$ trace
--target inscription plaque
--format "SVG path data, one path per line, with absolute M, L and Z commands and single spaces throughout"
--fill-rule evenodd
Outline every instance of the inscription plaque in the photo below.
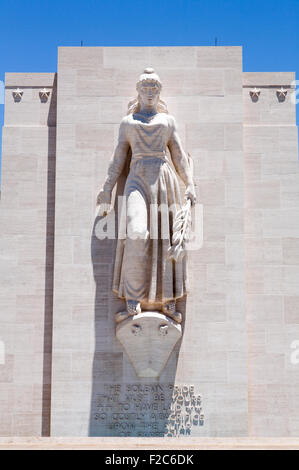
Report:
M 195 393 L 194 385 L 174 385 L 169 383 L 159 384 L 129 384 L 104 384 L 102 393 L 97 394 L 94 404 L 92 417 L 93 421 L 92 426 L 100 433 L 101 428 L 111 435 L 124 436 L 157 436 L 155 437 L 190 435 L 193 427 L 204 425 L 204 415 L 202 409 L 202 396 Z

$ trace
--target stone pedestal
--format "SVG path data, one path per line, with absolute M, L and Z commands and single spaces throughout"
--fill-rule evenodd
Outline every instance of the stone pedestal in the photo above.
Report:
M 138 377 L 148 377 L 155 378 L 159 377 L 161 372 L 166 364 L 173 349 L 182 335 L 182 330 L 180 325 L 165 315 L 158 312 L 152 312 L 148 311 L 137 315 L 131 316 L 116 326 L 116 337 L 122 345 L 129 359 L 135 370 Z

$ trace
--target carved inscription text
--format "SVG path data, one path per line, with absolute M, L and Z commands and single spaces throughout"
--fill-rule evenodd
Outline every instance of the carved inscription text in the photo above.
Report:
M 202 396 L 195 394 L 194 385 L 159 384 L 104 384 L 103 393 L 99 393 L 94 404 L 94 421 L 98 426 L 103 427 L 112 434 L 123 436 L 171 436 L 190 435 L 193 426 L 202 426 L 204 422 L 204 416 L 202 410 Z

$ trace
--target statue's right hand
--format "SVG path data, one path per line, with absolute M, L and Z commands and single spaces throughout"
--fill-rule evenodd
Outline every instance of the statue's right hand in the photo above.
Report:
M 102 189 L 99 193 L 97 197 L 97 203 L 98 205 L 105 204 L 111 204 L 111 191 L 106 191 Z

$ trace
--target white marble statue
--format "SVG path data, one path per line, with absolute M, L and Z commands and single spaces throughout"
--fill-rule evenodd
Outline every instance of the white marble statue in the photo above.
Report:
M 126 182 L 124 192 L 126 199 L 125 225 L 126 237 L 118 240 L 114 271 L 113 290 L 119 297 L 126 300 L 127 316 L 139 314 L 144 306 L 159 305 L 164 314 L 180 323 L 181 315 L 175 310 L 175 301 L 186 294 L 186 256 L 175 260 L 168 255 L 173 243 L 173 226 L 176 213 L 182 207 L 177 173 L 186 185 L 185 198 L 194 204 L 196 199 L 192 175 L 188 158 L 183 149 L 177 131 L 174 117 L 168 114 L 165 103 L 159 98 L 162 86 L 159 77 L 152 68 L 147 68 L 140 77 L 137 86 L 138 97 L 129 104 L 128 115 L 123 118 L 120 126 L 118 143 L 108 170 L 108 175 L 103 187 L 98 196 L 97 204 L 110 204 L 112 190 L 123 170 L 127 160 L 132 153 L 129 173 Z M 167 148 L 171 156 L 172 166 L 167 153 Z

